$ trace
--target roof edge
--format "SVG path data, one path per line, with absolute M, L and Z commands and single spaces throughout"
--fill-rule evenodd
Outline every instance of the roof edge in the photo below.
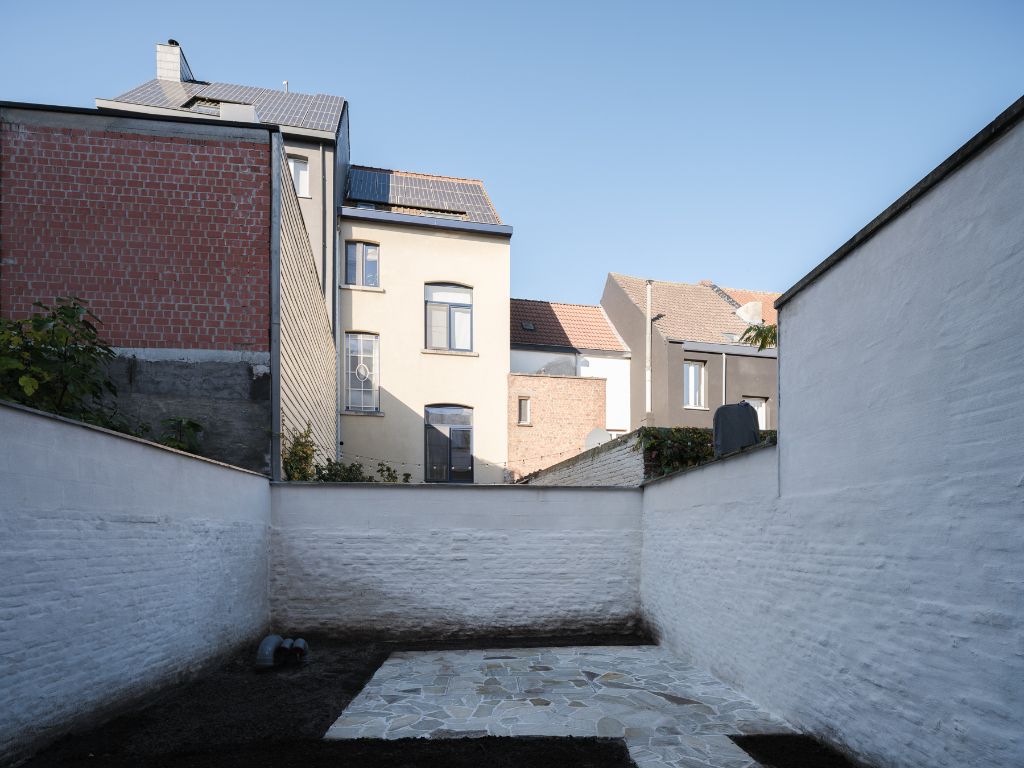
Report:
M 774 307 L 778 310 L 856 249 L 863 245 L 882 229 L 910 208 L 928 192 L 1005 134 L 1024 118 L 1024 96 L 1018 99 L 910 189 L 779 297 L 774 303 Z
M 19 109 L 27 111 L 36 111 L 97 116 L 116 117 L 166 122 L 196 124 L 200 125 L 264 130 L 272 133 L 279 132 L 279 126 L 272 124 L 229 121 L 218 119 L 200 118 L 139 112 L 133 110 L 102 107 L 92 108 L 22 102 L 0 101 L 0 109 Z
M 390 224 L 399 224 L 427 228 L 492 235 L 511 239 L 513 232 L 513 226 L 505 224 L 496 224 L 404 214 L 345 206 L 339 206 L 336 214 L 344 219 L 369 221 Z

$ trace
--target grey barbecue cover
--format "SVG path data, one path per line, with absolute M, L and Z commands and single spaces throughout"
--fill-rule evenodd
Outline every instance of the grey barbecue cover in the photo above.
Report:
M 755 445 L 760 441 L 757 412 L 747 401 L 736 404 L 723 405 L 715 411 L 713 424 L 714 428 L 714 448 L 716 457 L 737 451 L 743 448 Z

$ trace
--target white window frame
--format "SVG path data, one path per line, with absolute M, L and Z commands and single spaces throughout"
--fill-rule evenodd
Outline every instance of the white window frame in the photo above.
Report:
M 364 332 L 346 332 L 343 347 L 345 374 L 345 392 L 344 411 L 354 413 L 380 413 L 380 335 Z M 370 381 L 370 386 L 353 389 L 351 376 L 355 374 L 359 378 L 359 372 L 352 367 L 353 357 L 349 351 L 349 340 L 357 341 L 361 346 L 364 341 L 369 340 L 373 341 L 372 353 L 369 357 L 369 365 L 366 365 L 366 355 L 360 352 L 356 355 L 360 362 L 356 366 L 363 365 L 369 369 L 369 375 L 365 381 Z M 359 398 L 360 402 L 356 405 L 353 396 L 355 392 L 371 392 L 370 405 L 366 405 L 363 397 Z
M 531 425 L 532 412 L 531 399 L 529 396 L 519 396 L 517 403 L 517 424 L 523 426 L 527 426 Z M 523 418 L 524 410 L 524 402 L 525 404 L 525 419 Z
M 308 158 L 302 156 L 290 155 L 287 158 L 290 172 L 292 177 L 294 188 L 297 196 L 304 198 L 311 198 L 309 180 L 310 163 Z M 304 167 L 304 174 L 297 173 L 300 165 Z
M 379 288 L 381 283 L 380 266 L 381 268 L 380 243 L 365 241 L 347 240 L 345 246 L 344 283 L 348 285 Z M 366 283 L 366 265 L 368 248 L 374 249 L 376 264 L 376 281 L 372 283 Z M 355 251 L 354 265 L 355 274 L 350 273 L 350 261 L 349 257 L 350 249 Z
M 705 361 L 693 360 L 684 360 L 684 378 L 683 406 L 685 409 L 702 410 L 707 410 L 706 402 L 707 384 L 707 369 Z M 699 368 L 700 374 L 699 379 L 693 377 L 697 384 L 697 402 L 693 403 L 688 402 L 691 395 L 689 369 L 693 367 Z

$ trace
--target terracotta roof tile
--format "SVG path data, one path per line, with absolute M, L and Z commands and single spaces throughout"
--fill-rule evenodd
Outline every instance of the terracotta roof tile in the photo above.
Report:
M 774 307 L 774 303 L 781 295 L 780 293 L 728 288 L 720 288 L 742 306 L 750 302 L 757 301 L 761 302 L 762 322 L 773 324 L 777 324 L 777 313 Z
M 511 344 L 524 344 L 543 345 L 624 352 L 628 350 L 611 325 L 601 306 L 558 303 L 523 299 L 511 299 L 510 310 L 511 330 Z
M 748 325 L 735 314 L 737 308 L 715 290 L 715 286 L 706 280 L 701 284 L 694 284 L 654 281 L 652 288 L 652 311 L 655 327 L 668 339 L 724 344 L 733 343 Z M 646 279 L 611 272 L 609 277 L 621 287 L 633 303 L 643 312 L 646 308 Z M 723 290 L 728 292 L 737 304 L 741 305 L 747 301 L 760 299 L 741 299 L 738 295 L 777 296 L 777 294 Z M 771 306 L 771 301 L 765 300 L 762 304 L 762 311 Z

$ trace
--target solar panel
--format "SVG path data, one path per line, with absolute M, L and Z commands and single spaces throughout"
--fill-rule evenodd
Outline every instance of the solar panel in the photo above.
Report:
M 350 200 L 383 203 L 405 208 L 445 212 L 452 214 L 463 214 L 469 220 L 481 223 L 500 224 L 481 183 L 473 180 L 463 180 L 417 175 L 378 169 L 354 167 L 350 170 L 348 196 Z

